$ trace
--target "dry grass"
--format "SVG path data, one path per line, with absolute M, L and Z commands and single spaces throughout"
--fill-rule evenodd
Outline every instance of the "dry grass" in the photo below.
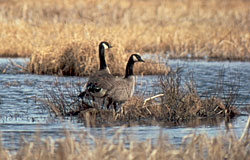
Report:
M 87 75 L 97 68 L 96 54 L 97 44 L 103 40 L 109 41 L 114 47 L 109 61 L 110 66 L 114 66 L 121 63 L 122 68 L 129 54 L 136 52 L 145 53 L 167 53 L 170 58 L 202 58 L 206 57 L 211 58 L 241 60 L 250 60 L 250 26 L 249 1 L 241 0 L 237 1 L 233 0 L 213 0 L 209 1 L 197 0 L 193 1 L 189 0 L 172 1 L 168 0 L 164 1 L 160 0 L 155 1 L 141 0 L 102 1 L 98 0 L 91 1 L 71 0 L 43 0 L 35 1 L 29 0 L 13 1 L 5 0 L 0 2 L 0 22 L 1 26 L 0 31 L 0 56 L 16 56 L 31 57 L 31 61 L 28 67 L 32 73 L 47 74 Z M 69 58 L 69 62 L 65 62 L 65 58 Z M 115 74 L 121 73 L 114 70 Z
M 191 122 L 195 120 L 205 119 L 209 120 L 214 119 L 216 122 L 224 119 L 216 119 L 220 117 L 224 117 L 229 119 L 235 116 L 240 114 L 237 109 L 235 105 L 238 95 L 239 84 L 236 86 L 237 81 L 232 79 L 233 82 L 226 83 L 220 78 L 217 85 L 220 85 L 220 93 L 217 88 L 211 95 L 206 95 L 206 98 L 202 98 L 198 93 L 195 85 L 195 81 L 190 77 L 185 77 L 182 73 L 181 68 L 177 68 L 176 71 L 172 70 L 168 74 L 164 76 L 160 76 L 160 81 L 159 79 L 161 90 L 158 99 L 160 98 L 160 100 L 151 99 L 146 102 L 142 97 L 135 97 L 131 100 L 126 102 L 122 107 L 122 113 L 117 115 L 116 114 L 116 118 L 123 121 L 129 121 L 131 120 L 138 121 L 151 119 L 161 124 L 168 123 L 181 124 Z M 235 84 L 229 87 L 231 88 L 225 88 L 229 84 Z
M 45 108 L 51 111 L 52 115 L 63 116 L 78 116 L 82 121 L 90 126 L 103 126 L 101 125 L 109 126 L 127 124 L 144 124 L 177 125 L 185 123 L 188 124 L 200 125 L 202 123 L 217 124 L 221 122 L 226 118 L 227 121 L 231 119 L 235 116 L 241 114 L 235 105 L 235 102 L 238 97 L 238 91 L 240 86 L 236 80 L 232 79 L 232 82 L 225 82 L 219 77 L 217 88 L 205 98 L 200 96 L 197 92 L 194 80 L 188 76 L 184 76 L 180 68 L 176 70 L 172 70 L 165 75 L 159 77 L 159 84 L 155 84 L 160 86 L 159 96 L 155 98 L 144 99 L 144 96 L 134 96 L 121 106 L 121 110 L 117 113 L 111 110 L 103 110 L 100 103 L 89 103 L 85 100 L 78 99 L 77 95 L 79 95 L 81 87 L 76 85 L 60 86 L 52 86 L 51 89 L 46 92 L 43 101 Z M 231 84 L 230 88 L 226 88 Z
M 76 41 L 69 44 L 62 45 L 60 49 L 60 47 L 53 48 L 55 49 L 47 48 L 41 55 L 41 51 L 37 54 L 33 55 L 30 62 L 28 66 L 28 70 L 33 73 L 40 74 L 49 74 L 70 75 L 85 76 L 97 71 L 99 66 L 99 58 L 96 56 L 98 52 L 98 42 L 95 43 L 90 41 L 85 41 Z M 106 59 L 111 71 L 113 75 L 118 75 L 120 76 L 125 74 L 125 68 L 130 54 L 125 54 L 121 48 L 115 48 L 115 47 L 107 51 L 111 53 L 106 53 Z M 160 64 L 155 61 L 150 60 L 146 60 L 146 63 L 140 64 L 136 64 L 134 69 L 136 74 L 163 74 L 165 73 L 170 69 L 164 65 L 166 64 Z
M 242 134 L 241 138 L 236 137 L 233 132 L 230 132 L 225 135 L 218 135 L 214 137 L 209 137 L 205 134 L 195 135 L 197 134 L 188 135 L 183 137 L 181 145 L 177 147 L 169 142 L 166 135 L 161 134 L 158 138 L 157 142 L 154 142 L 150 139 L 140 142 L 130 138 L 131 137 L 122 138 L 121 133 L 123 128 L 117 131 L 115 135 L 110 139 L 106 139 L 105 135 L 101 137 L 95 137 L 89 133 L 85 132 L 82 132 L 78 135 L 70 134 L 67 130 L 65 138 L 57 139 L 55 140 L 50 137 L 42 140 L 38 135 L 35 142 L 30 142 L 24 139 L 20 142 L 21 146 L 16 153 L 10 153 L 9 150 L 4 148 L 0 140 L 0 159 L 5 160 L 20 159 L 31 160 L 35 159 L 40 160 L 61 160 L 72 159 L 76 160 L 81 159 L 97 159 L 95 160 L 104 159 L 139 159 L 137 160 L 146 159 L 185 159 L 226 159 L 230 160 L 237 159 L 242 159 L 249 160 L 250 149 L 249 132 L 249 121 L 245 129 L 247 131 Z

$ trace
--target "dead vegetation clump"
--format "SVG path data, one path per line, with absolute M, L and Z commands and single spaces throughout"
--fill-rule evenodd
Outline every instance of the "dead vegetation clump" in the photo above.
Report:
M 238 113 L 234 105 L 235 101 L 231 101 L 233 102 L 226 104 L 226 100 L 232 99 L 233 94 L 227 96 L 224 100 L 218 95 L 209 95 L 205 98 L 201 98 L 197 91 L 194 80 L 188 78 L 183 81 L 183 76 L 180 68 L 175 71 L 169 72 L 169 75 L 161 77 L 161 85 L 164 96 L 162 98 L 161 107 L 162 111 L 161 112 L 163 117 L 167 118 L 169 120 L 178 122 L 179 121 L 184 121 L 189 120 L 195 118 L 209 118 L 221 116 L 224 117 L 224 116 L 232 118 Z M 235 90 L 234 95 L 239 93 Z M 238 97 L 233 97 L 234 100 Z M 230 112 L 230 114 L 226 113 Z M 221 84 L 224 85 L 226 84 Z
M 245 130 L 239 138 L 231 131 L 225 135 L 217 135 L 212 138 L 205 134 L 191 134 L 183 137 L 180 146 L 176 146 L 170 143 L 166 135 L 161 134 L 156 141 L 150 139 L 141 142 L 128 136 L 123 139 L 122 132 L 124 127 L 121 127 L 112 138 L 108 139 L 104 136 L 100 137 L 94 136 L 88 132 L 82 131 L 76 135 L 71 133 L 68 131 L 65 132 L 65 138 L 55 139 L 48 137 L 42 139 L 39 134 L 35 135 L 36 142 L 30 142 L 23 138 L 20 143 L 20 147 L 15 153 L 11 152 L 2 145 L 0 140 L 0 159 L 3 160 L 22 159 L 31 160 L 35 159 L 42 160 L 50 160 L 73 159 L 77 160 L 86 159 L 94 159 L 98 160 L 109 159 L 146 159 L 185 159 L 226 159 L 230 160 L 237 159 L 244 159 L 248 160 L 250 152 L 249 130 L 250 116 L 246 125 Z
M 28 65 L 28 68 L 31 73 L 42 74 L 48 74 L 71 75 L 75 75 L 80 76 L 87 75 L 93 71 L 98 69 L 97 64 L 97 62 L 95 63 L 91 63 L 98 60 L 96 56 L 97 52 L 95 51 L 95 44 L 90 42 L 83 43 L 79 42 L 73 42 L 69 44 L 59 45 L 62 47 L 49 47 L 45 50 L 41 51 L 39 51 L 33 55 Z M 97 47 L 99 45 L 97 44 L 96 44 Z
M 51 89 L 46 89 L 44 95 L 45 96 L 41 99 L 38 99 L 43 103 L 41 103 L 44 108 L 49 111 L 50 115 L 53 116 L 53 115 L 58 116 L 64 117 L 67 116 L 75 115 L 79 113 L 80 107 L 81 105 L 77 99 L 79 98 L 76 96 L 79 91 L 79 87 L 80 85 L 78 82 L 75 86 L 75 84 L 61 84 L 57 81 L 53 84 L 51 85 L 55 86 Z
M 84 41 L 76 41 L 68 44 L 60 45 L 62 47 L 49 47 L 45 50 L 39 51 L 33 55 L 28 65 L 27 65 L 29 72 L 39 74 L 51 74 L 77 76 L 86 76 L 91 74 L 97 71 L 99 67 L 99 59 L 98 42 Z M 125 74 L 125 68 L 130 54 L 124 53 L 122 47 L 117 46 L 112 48 L 107 51 L 106 56 L 106 60 L 111 71 L 113 75 L 118 75 L 120 76 Z M 162 74 L 166 73 L 169 69 L 163 64 L 156 63 L 156 61 L 148 60 L 147 64 L 141 64 L 136 66 L 134 70 L 135 74 Z
M 150 119 L 162 123 L 186 123 L 193 120 L 198 119 L 211 119 L 221 117 L 226 117 L 230 119 L 236 115 L 240 114 L 235 105 L 235 102 L 237 98 L 239 86 L 233 85 L 231 87 L 227 93 L 225 92 L 226 88 L 221 86 L 220 90 L 224 92 L 223 98 L 222 96 L 216 89 L 212 95 L 208 95 L 204 98 L 201 98 L 197 91 L 194 80 L 186 77 L 183 80 L 184 76 L 182 74 L 181 68 L 179 68 L 175 71 L 170 71 L 166 76 L 160 76 L 160 80 L 161 94 L 157 95 L 145 100 L 141 97 L 142 98 L 136 98 L 125 103 L 122 108 L 123 112 L 119 116 L 120 120 L 137 119 L 135 120 L 146 119 Z M 226 85 L 224 82 L 220 82 L 220 85 Z M 155 98 L 159 98 L 161 99 L 155 102 Z
M 53 88 L 49 92 L 45 94 L 44 104 L 47 108 L 49 110 L 56 115 L 65 116 L 72 116 L 77 115 L 79 119 L 93 126 L 124 124 L 156 124 L 154 123 L 163 124 L 178 124 L 187 123 L 199 119 L 218 119 L 223 120 L 223 118 L 231 119 L 235 116 L 240 114 L 235 105 L 235 102 L 237 98 L 239 85 L 233 85 L 225 93 L 227 84 L 220 80 L 217 85 L 222 85 L 214 91 L 212 95 L 208 95 L 205 97 L 201 97 L 198 93 L 193 79 L 191 79 L 186 76 L 182 75 L 182 69 L 178 68 L 176 71 L 172 70 L 165 75 L 159 77 L 160 94 L 154 96 L 146 99 L 142 96 L 135 96 L 122 105 L 120 111 L 116 113 L 115 111 L 102 108 L 100 104 L 87 103 L 76 96 L 79 95 L 81 86 L 73 87 L 74 93 L 72 91 L 72 86 L 67 87 L 68 91 L 62 90 L 57 86 Z M 66 94 L 68 98 L 65 98 Z

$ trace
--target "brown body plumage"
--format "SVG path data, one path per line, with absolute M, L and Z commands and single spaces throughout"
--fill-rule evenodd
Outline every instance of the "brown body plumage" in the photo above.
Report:
M 132 54 L 129 59 L 127 64 L 126 69 L 125 77 L 123 78 L 114 78 L 112 81 L 112 86 L 111 88 L 107 90 L 106 94 L 107 94 L 106 96 L 109 102 L 107 107 L 110 108 L 108 107 L 112 104 L 114 105 L 114 109 L 117 110 L 117 105 L 126 101 L 131 97 L 133 96 L 135 88 L 135 78 L 133 74 L 133 69 L 135 61 L 136 62 L 144 62 L 140 56 L 141 55 L 136 54 Z

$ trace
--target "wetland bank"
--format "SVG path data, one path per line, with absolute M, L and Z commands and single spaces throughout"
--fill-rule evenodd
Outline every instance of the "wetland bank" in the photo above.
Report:
M 249 114 L 249 61 L 250 42 L 249 33 L 249 1 L 218 0 L 206 1 L 199 0 L 163 1 L 159 0 L 155 1 L 140 0 L 134 1 L 104 1 L 56 0 L 52 1 L 44 0 L 35 1 L 29 0 L 13 1 L 0 1 L 0 24 L 0 56 L 5 57 L 24 57 L 28 59 L 27 63 L 19 62 L 14 59 L 9 62 L 4 59 L 0 74 L 1 92 L 0 102 L 1 112 L 1 130 L 0 159 L 31 159 L 35 157 L 39 159 L 81 159 L 85 158 L 98 159 L 108 158 L 142 159 L 190 158 L 194 159 L 211 158 L 227 159 L 248 158 L 249 152 L 249 141 L 248 132 L 243 132 L 248 116 L 232 116 L 231 113 Z M 77 95 L 86 81 L 86 76 L 96 71 L 99 63 L 96 54 L 98 50 L 98 43 L 104 40 L 110 42 L 113 47 L 106 55 L 108 64 L 112 73 L 119 76 L 124 73 L 126 62 L 130 54 L 139 52 L 147 58 L 149 53 L 158 58 L 148 58 L 146 64 L 136 65 L 135 72 L 138 76 L 135 98 L 127 102 L 123 109 L 123 114 L 117 115 L 112 112 L 89 109 L 82 112 L 78 110 L 81 102 L 71 105 Z M 149 101 L 143 105 L 146 98 L 160 94 L 164 95 Z M 167 60 L 173 58 L 187 58 L 187 61 L 177 60 Z M 210 62 L 206 60 L 228 60 L 230 61 Z M 214 118 L 209 121 L 202 121 L 210 116 Z M 193 117 L 199 117 L 199 121 L 193 121 Z M 180 63 L 182 71 L 176 70 Z M 234 62 L 228 62 L 233 60 L 241 60 Z

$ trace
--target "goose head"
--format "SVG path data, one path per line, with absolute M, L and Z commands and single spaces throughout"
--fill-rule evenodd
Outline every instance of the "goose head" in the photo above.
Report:
M 112 48 L 112 47 L 108 42 L 104 41 L 99 44 L 99 48 L 104 48 L 105 49 Z
M 130 58 L 130 60 L 131 58 L 134 63 L 137 62 L 145 62 L 141 57 L 139 53 L 135 54 L 132 54 Z
M 125 78 L 126 78 L 133 75 L 133 68 L 135 63 L 138 62 L 146 62 L 141 58 L 140 54 L 136 53 L 138 54 L 132 54 L 129 59 L 127 64 L 126 69 Z

